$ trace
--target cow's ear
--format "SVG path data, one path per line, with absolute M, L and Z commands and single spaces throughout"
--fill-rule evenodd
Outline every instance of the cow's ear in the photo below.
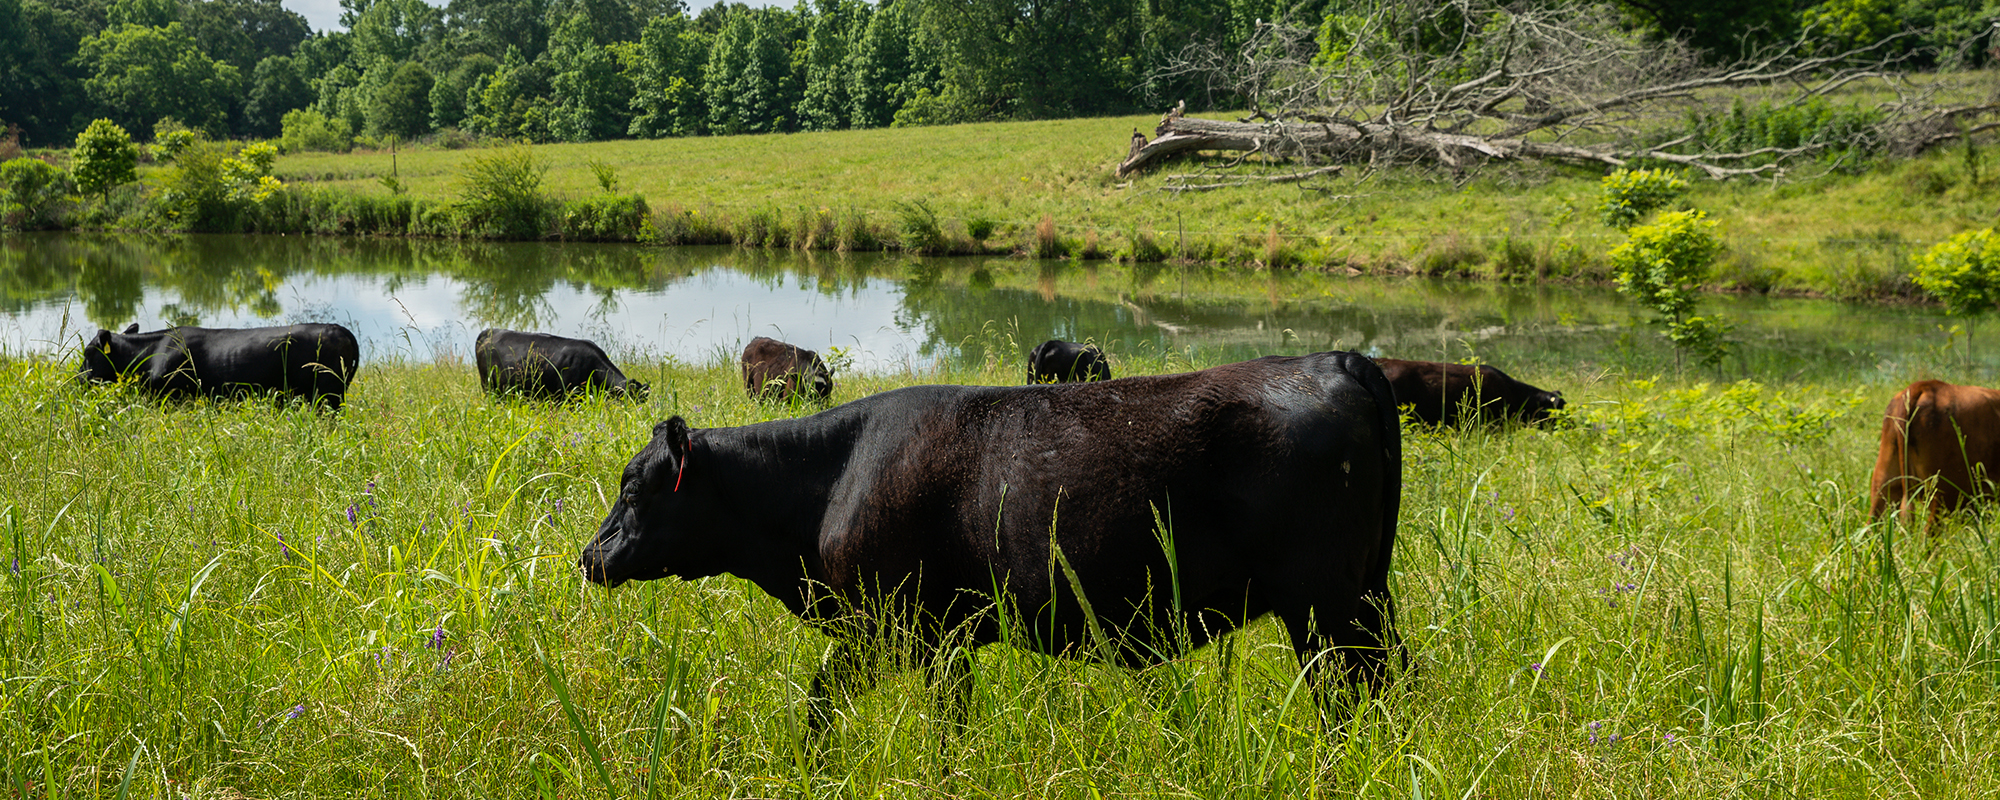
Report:
M 136 322 L 131 324 L 122 332 L 126 335 L 130 335 L 138 333 L 139 327 Z
M 689 447 L 690 429 L 685 420 L 678 414 L 654 426 L 654 438 L 664 437 L 671 453 L 677 460 L 684 457 Z

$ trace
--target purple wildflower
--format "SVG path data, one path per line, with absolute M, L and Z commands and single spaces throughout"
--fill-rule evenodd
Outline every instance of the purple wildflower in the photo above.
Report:
M 285 541 L 284 534 L 280 531 L 277 535 L 281 548 L 281 560 L 290 560 L 291 556 L 288 545 Z
M 562 513 L 564 503 L 562 498 L 557 498 L 554 502 L 554 513 Z
M 306 707 L 304 703 L 300 703 L 289 710 L 286 715 L 286 719 L 296 719 L 304 714 Z
M 1533 672 L 1539 674 L 1543 668 L 1543 662 L 1534 662 L 1528 668 Z
M 1609 734 L 1608 742 L 1615 745 L 1620 741 L 1621 737 L 1618 733 Z
M 1665 743 L 1670 745 L 1674 743 L 1676 738 L 1673 733 L 1666 733 L 1664 736 Z
M 346 517 L 350 524 L 355 524 L 357 521 L 357 506 L 354 504 L 350 504 L 346 510 Z
M 20 569 L 18 556 L 16 556 L 12 559 L 11 570 L 13 574 L 18 575 L 20 574 Z
M 444 653 L 441 659 L 439 667 L 441 670 L 449 668 L 450 664 L 457 652 L 457 648 L 451 648 Z
M 1512 522 L 1515 516 L 1515 511 L 1511 506 L 1502 508 L 1502 515 L 1505 521 Z
M 447 634 L 440 621 L 436 627 L 426 646 L 434 649 L 442 647 L 447 639 Z

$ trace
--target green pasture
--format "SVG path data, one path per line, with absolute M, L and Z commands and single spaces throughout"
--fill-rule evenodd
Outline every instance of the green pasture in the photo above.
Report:
M 633 584 L 611 592 L 580 581 L 573 557 L 603 518 L 621 468 L 665 415 L 683 413 L 698 426 L 738 425 L 812 410 L 747 401 L 728 363 L 641 363 L 627 373 L 657 384 L 645 405 L 593 399 L 569 407 L 487 400 L 468 365 L 454 361 L 366 364 L 338 417 L 262 401 L 155 403 L 128 387 L 78 388 L 68 362 L 26 358 L 0 364 L 0 720 L 0 795 L 25 798 L 598 797 L 1975 797 L 2000 792 L 2000 562 L 1983 519 L 1955 521 L 1933 539 L 1865 519 L 1863 492 L 1881 408 L 1893 386 L 1853 383 L 1720 383 L 1553 366 L 1515 374 L 1566 394 L 1574 414 L 1558 428 L 1410 432 L 1394 584 L 1409 665 L 1347 721 L 1321 722 L 1278 625 L 1268 620 L 1176 661 L 1136 673 L 994 645 L 977 653 L 968 728 L 940 725 L 920 671 L 893 671 L 851 707 L 819 747 L 803 738 L 802 696 L 829 642 L 735 577 Z M 842 377 L 836 401 L 921 382 L 1013 383 L 1020 350 L 993 346 L 984 365 L 926 373 Z M 1206 366 L 1169 353 L 1121 360 L 1126 375 Z
M 1191 174 L 1216 162 L 1183 162 L 1121 181 L 1112 174 L 1133 128 L 1150 131 L 1157 118 L 1148 116 L 769 135 L 538 145 L 531 150 L 547 169 L 543 188 L 558 197 L 585 198 L 601 192 L 591 162 L 615 166 L 620 190 L 645 196 L 656 214 L 703 216 L 725 231 L 743 228 L 752 217 L 802 229 L 788 240 L 805 243 L 820 217 L 859 218 L 892 237 L 908 204 L 925 202 L 961 242 L 971 221 L 991 221 L 995 232 L 981 244 L 991 251 L 1030 250 L 1046 221 L 1065 253 L 1126 257 L 1149 252 L 1241 265 L 1458 275 L 1519 280 L 1609 280 L 1603 253 L 1623 238 L 1597 219 L 1598 170 L 1552 166 L 1494 166 L 1460 177 L 1409 168 L 1336 179 L 1322 193 L 1284 184 L 1176 194 L 1166 189 L 1166 175 Z M 1834 174 L 1778 185 L 1763 180 L 1699 181 L 1687 202 L 1717 217 L 1729 249 L 1711 282 L 1717 288 L 1794 291 L 1864 299 L 1906 294 L 1908 255 L 1954 234 L 1993 225 L 2000 173 L 1987 148 L 1947 148 L 1912 160 L 1886 160 L 1857 174 Z M 490 149 L 417 149 L 398 152 L 304 153 L 281 157 L 276 174 L 290 183 L 365 195 L 389 193 L 379 180 L 393 171 L 412 198 L 448 201 L 460 196 L 464 166 Z M 1285 167 L 1252 165 L 1251 172 L 1274 175 Z

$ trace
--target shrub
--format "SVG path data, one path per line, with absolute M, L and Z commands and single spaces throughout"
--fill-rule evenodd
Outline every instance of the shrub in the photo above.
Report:
M 1960 234 L 1936 245 L 1912 260 L 1911 281 L 1944 304 L 1948 312 L 1955 315 L 1974 315 L 1991 310 L 2000 300 L 2000 243 L 1996 241 L 1993 227 Z
M 974 242 L 983 242 L 992 236 L 997 226 L 992 219 L 982 216 L 975 216 L 968 219 L 966 224 L 968 234 Z
M 1686 193 L 1691 187 L 1690 183 L 1679 175 L 1663 169 L 1641 169 L 1637 170 L 1618 170 L 1604 177 L 1601 182 L 1601 197 L 1598 208 L 1605 225 L 1622 230 L 1629 228 L 1647 214 L 1672 202 Z
M 1717 225 L 1699 210 L 1664 214 L 1657 223 L 1631 228 L 1628 240 L 1609 252 L 1618 291 L 1660 315 L 1667 336 L 1681 351 L 1692 354 L 1704 365 L 1715 365 L 1728 352 L 1727 344 L 1722 338 L 1730 326 L 1719 318 L 1695 316 L 1696 292 L 1722 247 L 1712 229 Z
M 540 188 L 547 167 L 539 162 L 526 146 L 516 146 L 472 159 L 461 176 L 461 204 L 468 222 L 490 235 L 512 239 L 535 239 L 543 237 L 551 204 Z
M 635 194 L 605 194 L 567 204 L 561 216 L 561 235 L 563 239 L 577 241 L 640 241 L 642 229 L 650 225 L 650 212 L 644 198 Z
M 280 150 L 287 153 L 314 151 L 345 152 L 352 148 L 353 138 L 345 120 L 339 117 L 329 118 L 311 109 L 297 109 L 284 114 L 281 120 Z
M 944 249 L 945 238 L 935 212 L 924 199 L 906 203 L 898 203 L 899 240 L 904 250 L 919 254 L 940 252 Z
M 17 230 L 37 230 L 56 227 L 55 213 L 68 188 L 65 172 L 39 159 L 23 157 L 10 160 L 0 165 L 0 203 L 0 227 Z
M 1774 105 L 1766 100 L 1753 107 L 1737 97 L 1725 113 L 1710 115 L 1697 112 L 1687 117 L 1687 132 L 1699 145 L 1715 152 L 1748 152 L 1769 148 L 1789 151 L 1804 148 L 1816 151 L 1822 162 L 1841 163 L 1852 170 L 1882 149 L 1886 141 L 1875 131 L 1886 115 L 1881 109 L 1854 104 L 1838 106 L 1823 97 L 1815 97 L 1804 103 Z M 1770 163 L 1778 157 L 1774 154 L 1745 160 L 1747 164 Z
M 78 137 L 71 155 L 71 173 L 80 192 L 100 194 L 108 203 L 110 188 L 136 180 L 138 148 L 124 129 L 107 119 L 100 118 L 92 122 Z

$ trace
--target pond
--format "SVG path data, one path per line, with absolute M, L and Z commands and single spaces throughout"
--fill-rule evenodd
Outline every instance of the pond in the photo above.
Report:
M 99 327 L 250 326 L 326 320 L 347 325 L 363 340 L 363 360 L 465 358 L 478 331 L 490 326 L 594 338 L 616 357 L 671 358 L 699 364 L 731 359 L 751 337 L 764 334 L 816 349 L 840 348 L 856 369 L 880 372 L 925 369 L 943 361 L 1018 356 L 1047 338 L 1098 341 L 1113 354 L 1175 352 L 1203 363 L 1326 349 L 1354 349 L 1373 355 L 1443 360 L 1477 357 L 1530 376 L 1543 369 L 1617 370 L 1639 375 L 1675 370 L 1672 350 L 1634 307 L 1605 286 L 1540 285 L 995 258 L 919 259 L 901 255 L 804 253 L 737 249 L 254 236 L 99 236 L 41 234 L 0 237 L 0 352 L 15 355 L 68 353 Z M 1701 310 L 1731 319 L 1736 352 L 1716 374 L 1727 379 L 1901 381 L 1928 374 L 1960 380 L 1989 379 L 2000 365 L 2000 345 L 1975 342 L 1969 355 L 1951 319 L 1934 310 L 1754 296 L 1710 295 Z

